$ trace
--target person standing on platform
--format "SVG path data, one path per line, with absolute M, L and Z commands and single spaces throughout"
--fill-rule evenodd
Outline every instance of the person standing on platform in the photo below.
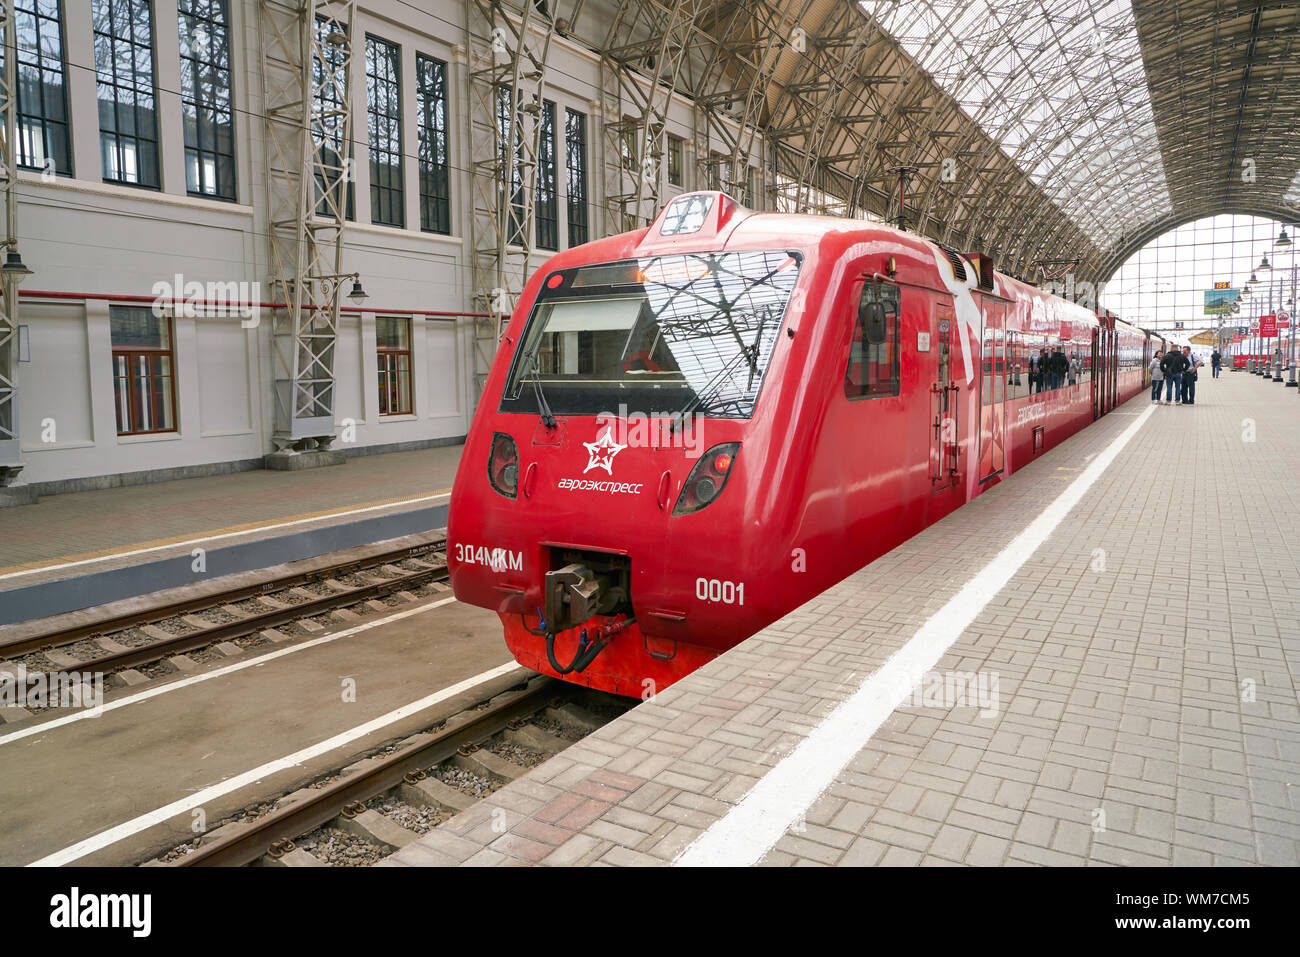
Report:
M 1160 403 L 1160 394 L 1163 383 L 1164 376 L 1161 366 L 1161 361 L 1163 354 L 1163 350 L 1157 350 L 1149 363 L 1148 370 L 1152 382 L 1151 401 L 1156 403 Z
M 1190 346 L 1183 346 L 1183 354 L 1186 364 L 1182 377 L 1182 404 L 1187 405 L 1194 404 L 1195 398 L 1195 389 L 1197 377 L 1197 368 L 1204 364 L 1192 354 Z
M 1077 384 L 1079 375 L 1082 365 L 1080 358 L 1076 352 L 1069 361 L 1069 379 L 1068 384 L 1072 386 Z
M 1181 404 L 1182 388 L 1182 376 L 1187 361 L 1181 352 L 1176 348 L 1171 348 L 1162 360 L 1161 367 L 1166 385 L 1165 404 Z
M 1047 386 L 1047 382 L 1050 376 L 1050 364 L 1047 349 L 1040 349 L 1038 360 L 1038 376 L 1037 391 L 1042 392 Z
M 1218 378 L 1220 372 L 1222 357 L 1217 347 L 1211 356 L 1212 378 Z

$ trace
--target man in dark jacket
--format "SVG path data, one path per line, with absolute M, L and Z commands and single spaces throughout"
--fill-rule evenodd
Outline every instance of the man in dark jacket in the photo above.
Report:
M 1181 351 L 1173 347 L 1165 356 L 1160 363 L 1166 385 L 1166 403 L 1181 404 L 1182 396 L 1182 382 L 1183 374 L 1188 365 L 1188 361 Z
M 1197 368 L 1204 364 L 1191 353 L 1190 346 L 1185 346 L 1183 351 L 1184 357 L 1188 362 L 1183 374 L 1182 387 L 1182 400 L 1184 405 L 1194 404 L 1196 383 L 1198 377 Z
M 1069 371 L 1069 360 L 1061 347 L 1057 347 L 1053 355 L 1054 366 L 1056 374 L 1056 387 L 1060 388 L 1065 387 Z
M 1211 355 L 1212 377 L 1217 379 L 1219 376 L 1221 364 L 1221 355 L 1217 348 Z

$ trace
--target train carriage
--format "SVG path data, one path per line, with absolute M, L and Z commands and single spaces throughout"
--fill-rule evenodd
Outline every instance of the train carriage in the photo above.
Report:
M 530 279 L 505 330 L 471 428 L 452 494 L 448 542 L 451 581 L 458 599 L 497 611 L 515 659 L 531 669 L 620 694 L 639 695 L 665 687 L 996 484 L 1147 385 L 1145 361 L 1160 342 L 1108 314 L 1099 315 L 997 272 L 987 256 L 963 256 L 913 234 L 860 220 L 750 212 L 721 192 L 698 192 L 672 199 L 649 227 L 561 252 Z

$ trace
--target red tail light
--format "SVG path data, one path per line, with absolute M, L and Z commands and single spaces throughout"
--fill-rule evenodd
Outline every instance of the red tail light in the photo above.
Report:
M 518 460 L 516 443 L 510 435 L 494 432 L 488 463 L 488 478 L 494 490 L 506 497 L 513 499 L 517 498 L 518 486 Z
M 673 512 L 674 515 L 690 514 L 705 507 L 718 497 L 724 489 L 740 447 L 740 443 L 728 443 L 713 447 L 701 457 L 688 476 Z

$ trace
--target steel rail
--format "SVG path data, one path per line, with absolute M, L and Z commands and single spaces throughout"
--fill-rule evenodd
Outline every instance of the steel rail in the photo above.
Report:
M 445 547 L 445 538 L 346 561 L 314 570 L 298 572 L 251 584 L 232 588 L 208 595 L 192 597 L 143 610 L 131 612 L 36 635 L 0 643 L 0 658 L 8 658 L 52 647 L 56 647 L 122 630 L 142 624 L 152 624 L 193 611 L 216 607 L 249 598 L 265 597 L 271 593 L 404 560 L 416 559 Z M 343 597 L 351 592 L 338 592 Z
M 434 580 L 445 580 L 448 573 L 444 565 L 326 595 L 297 604 L 285 606 L 226 623 L 215 624 L 210 627 L 157 640 L 151 643 L 79 662 L 74 666 L 78 671 L 102 673 L 148 664 L 166 657 L 236 638 L 302 618 L 307 618 L 335 608 L 386 595 L 405 588 L 418 586 Z
M 402 783 L 407 776 L 448 759 L 464 746 L 473 745 L 505 729 L 510 722 L 530 716 L 548 705 L 556 683 L 553 679 L 538 675 L 511 696 L 435 733 L 427 740 L 374 760 L 371 766 L 341 778 L 319 789 L 319 793 L 285 806 L 169 864 L 173 866 L 244 866 L 270 852 L 273 845 L 289 841 L 334 819 L 352 802 L 364 802 Z

